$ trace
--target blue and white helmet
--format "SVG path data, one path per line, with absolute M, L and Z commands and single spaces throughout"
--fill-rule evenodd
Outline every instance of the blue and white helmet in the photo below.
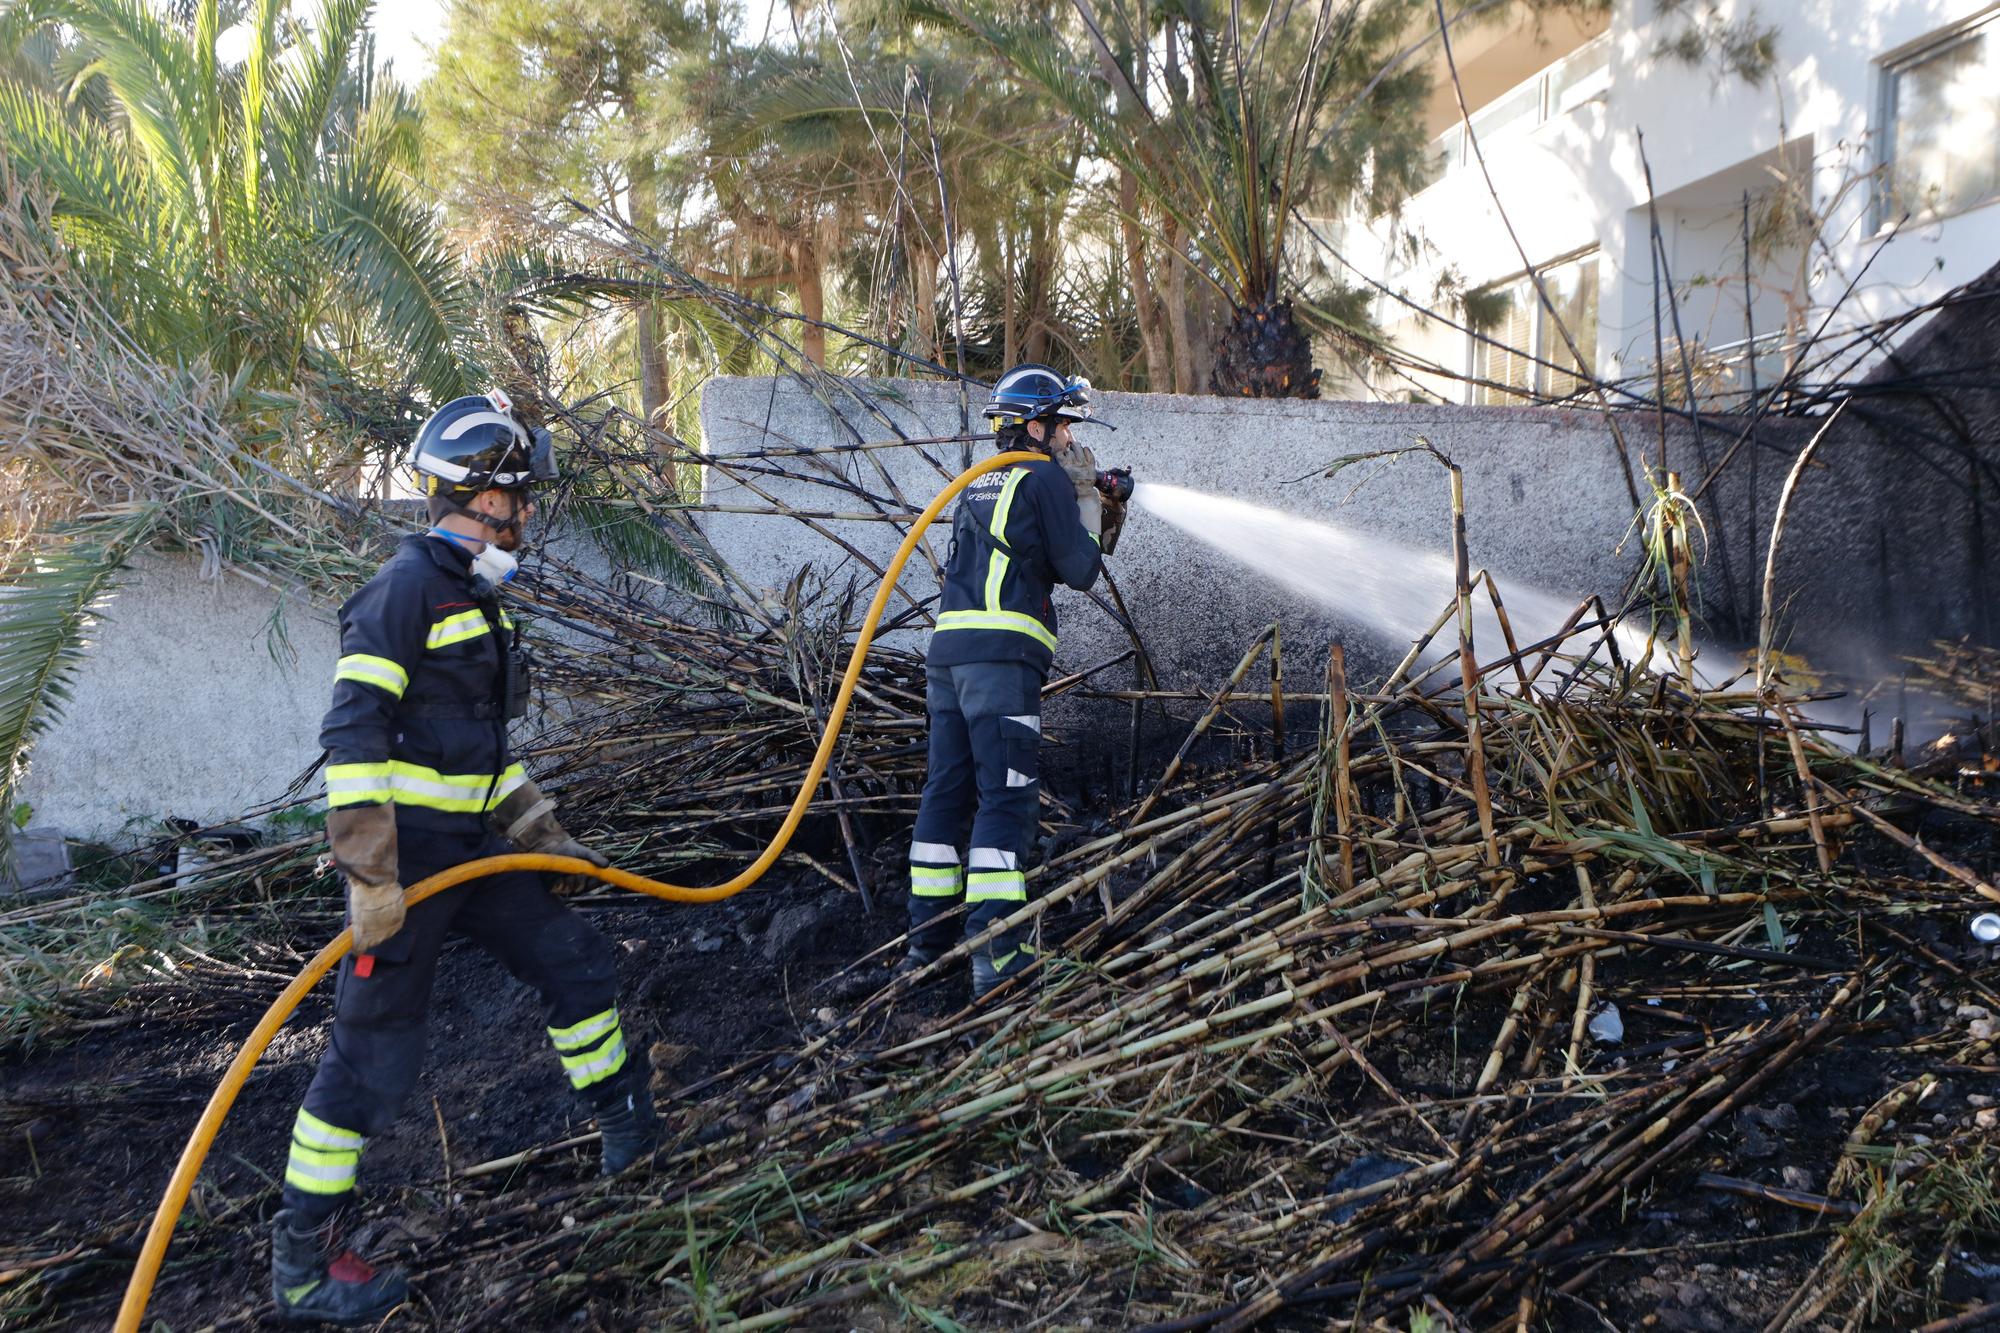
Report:
M 541 429 L 529 430 L 517 417 L 507 396 L 497 390 L 487 395 L 470 395 L 454 399 L 435 411 L 420 429 L 408 460 L 419 489 L 426 495 L 468 496 L 489 489 L 520 489 L 557 478 L 549 432 Z
M 1039 419 L 1053 419 L 1075 423 L 1110 424 L 1093 415 L 1089 407 L 1091 386 L 1087 379 L 1066 377 L 1052 367 L 1037 363 L 1026 363 L 1008 370 L 996 383 L 983 414 L 1001 428 Z

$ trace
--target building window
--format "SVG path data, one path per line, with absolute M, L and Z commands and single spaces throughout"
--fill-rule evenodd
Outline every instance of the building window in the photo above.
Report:
M 1884 154 L 1883 188 L 1878 193 L 1877 226 L 1888 225 L 1903 216 L 1941 216 L 1968 209 L 2000 194 L 2000 21 L 1989 19 L 1886 65 L 1883 84 Z
M 1593 252 L 1542 269 L 1540 276 L 1552 307 L 1586 359 L 1580 371 L 1555 321 L 1538 298 L 1527 275 L 1490 289 L 1470 303 L 1480 311 L 1483 337 L 1472 340 L 1472 402 L 1481 405 L 1503 405 L 1529 399 L 1545 401 L 1565 398 L 1577 392 L 1590 372 L 1587 358 L 1595 353 L 1598 319 L 1598 254 Z

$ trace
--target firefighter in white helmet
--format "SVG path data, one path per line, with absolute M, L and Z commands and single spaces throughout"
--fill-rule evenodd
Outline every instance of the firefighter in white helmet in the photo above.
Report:
M 507 726 L 528 701 L 526 659 L 499 591 L 514 574 L 533 485 L 556 477 L 549 436 L 525 426 L 503 396 L 456 398 L 425 421 L 410 461 L 430 508 L 431 530 L 404 538 L 394 557 L 341 610 L 341 655 L 320 739 L 328 753 L 328 842 L 348 885 L 353 949 L 339 969 L 330 1039 L 295 1121 L 273 1235 L 273 1289 L 279 1315 L 289 1322 L 373 1325 L 407 1297 L 404 1277 L 375 1269 L 335 1240 L 350 1209 L 365 1141 L 389 1128 L 421 1071 L 430 992 L 442 945 L 453 934 L 470 938 L 540 994 L 555 1060 L 598 1118 L 606 1175 L 649 1157 L 658 1137 L 641 1047 L 628 1044 L 615 1001 L 614 953 L 605 938 L 556 898 L 541 874 L 511 873 L 469 882 L 405 909 L 405 886 L 460 863 L 519 850 L 608 862 L 569 836 L 553 816 L 554 805 L 509 757 Z

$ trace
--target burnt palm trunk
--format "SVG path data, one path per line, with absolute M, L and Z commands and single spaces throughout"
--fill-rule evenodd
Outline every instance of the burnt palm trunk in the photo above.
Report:
M 1314 364 L 1310 337 L 1297 323 L 1289 300 L 1270 300 L 1236 309 L 1218 343 L 1216 363 L 1210 377 L 1210 392 L 1222 396 L 1267 398 L 1318 398 L 1321 372 Z

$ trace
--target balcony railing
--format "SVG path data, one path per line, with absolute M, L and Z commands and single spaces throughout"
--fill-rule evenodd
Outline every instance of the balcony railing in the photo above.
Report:
M 1695 404 L 1703 412 L 1741 412 L 1755 406 L 1750 392 L 1754 381 L 1758 398 L 1775 410 L 1783 410 L 1786 394 L 1773 403 L 1769 397 L 1782 380 L 1791 361 L 1806 345 L 1794 332 L 1781 330 L 1711 346 L 1690 339 L 1684 361 L 1681 348 L 1669 337 L 1665 347 L 1665 376 L 1658 375 L 1651 363 L 1611 382 L 1613 387 L 1625 389 L 1636 398 L 1649 399 L 1663 387 L 1668 404 L 1685 407 L 1689 380 L 1693 382 Z
M 1471 127 L 1482 149 L 1526 133 L 1604 95 L 1609 86 L 1610 35 L 1604 33 L 1555 62 L 1471 115 Z M 1432 142 L 1432 153 L 1441 177 L 1469 163 L 1470 159 L 1462 120 Z

